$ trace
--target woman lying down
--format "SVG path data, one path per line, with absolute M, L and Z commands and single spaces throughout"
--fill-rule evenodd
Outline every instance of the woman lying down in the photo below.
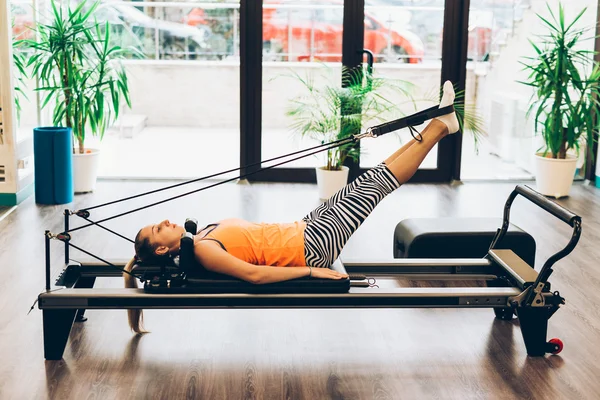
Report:
M 209 271 L 232 276 L 256 284 L 264 284 L 306 277 L 326 279 L 342 279 L 348 276 L 329 269 L 351 236 L 381 200 L 411 178 L 432 148 L 447 135 L 459 131 L 459 125 L 455 112 L 432 119 L 421 133 L 422 141 L 412 140 L 399 149 L 380 164 L 364 173 L 298 221 L 281 223 L 255 223 L 239 219 L 226 219 L 202 228 L 194 237 L 194 253 L 197 261 Z M 165 220 L 157 224 L 146 226 L 139 231 L 135 239 L 135 257 L 124 268 L 130 272 L 136 259 L 147 261 L 156 256 L 175 255 L 179 252 L 180 240 L 185 231 L 184 227 Z M 451 84 L 448 80 L 444 85 L 440 108 L 453 104 L 455 95 Z M 128 310 L 130 328 L 141 334 L 141 310 Z M 124 274 L 125 287 L 137 287 L 134 276 Z

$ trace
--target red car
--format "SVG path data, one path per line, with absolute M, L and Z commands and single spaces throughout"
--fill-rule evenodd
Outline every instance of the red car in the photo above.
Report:
M 341 62 L 343 27 L 343 14 L 342 3 L 336 1 L 319 3 L 328 7 L 303 6 L 299 0 L 270 0 L 263 6 L 263 40 L 265 54 L 271 57 L 291 61 L 310 61 L 315 60 L 331 62 Z M 419 37 L 412 32 L 391 30 L 373 16 L 365 12 L 364 48 L 371 50 L 378 60 L 413 63 L 420 63 L 424 54 L 424 46 Z M 215 22 L 204 10 L 195 8 L 184 18 L 184 22 L 192 26 L 220 24 L 219 20 Z
M 35 33 L 29 28 L 33 28 L 33 13 L 31 9 L 26 9 L 23 5 L 10 3 L 11 8 L 12 30 L 13 40 L 32 39 Z

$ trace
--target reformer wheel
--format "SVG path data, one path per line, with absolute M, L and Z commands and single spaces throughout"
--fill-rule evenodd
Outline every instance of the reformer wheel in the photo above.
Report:
M 509 321 L 513 319 L 514 315 L 514 311 L 513 308 L 509 307 L 505 307 L 503 308 L 494 308 L 494 311 L 496 318 L 503 320 Z
M 547 347 L 546 352 L 549 353 L 554 354 L 558 354 L 562 351 L 564 346 L 563 342 L 559 339 L 557 338 L 553 338 L 548 341 L 546 345 L 547 345 Z

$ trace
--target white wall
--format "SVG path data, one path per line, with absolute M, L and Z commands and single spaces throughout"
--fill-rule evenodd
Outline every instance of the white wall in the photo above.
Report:
M 531 0 L 531 8 L 523 12 L 523 20 L 515 24 L 514 36 L 509 36 L 507 43 L 500 50 L 500 54 L 489 63 L 487 73 L 477 77 L 476 103 L 485 121 L 491 151 L 498 155 L 506 161 L 516 164 L 527 171 L 534 172 L 534 153 L 544 146 L 542 137 L 535 133 L 533 119 L 526 120 L 524 113 L 527 109 L 533 92 L 532 88 L 518 82 L 527 80 L 529 73 L 519 61 L 526 61 L 523 57 L 534 57 L 536 53 L 529 41 L 540 43 L 539 35 L 547 34 L 549 28 L 536 16 L 536 12 L 546 18 L 551 19 L 547 6 L 548 4 L 558 18 L 558 0 Z M 581 40 L 581 48 L 593 51 L 597 9 L 597 0 L 563 0 L 566 21 L 570 22 L 586 6 L 587 10 L 575 26 L 577 28 L 591 27 L 588 36 L 590 40 Z M 492 100 L 505 101 L 500 99 L 507 99 L 509 103 L 518 104 L 516 117 L 514 123 L 508 118 L 500 117 L 502 120 L 493 120 L 492 115 Z M 584 151 L 580 155 L 579 168 L 583 164 Z M 503 111 L 511 115 L 510 106 Z M 495 116 L 501 115 L 496 107 Z
M 223 62 L 176 62 L 163 61 L 159 63 L 151 62 L 129 62 L 126 67 L 130 83 L 132 109 L 127 113 L 147 115 L 147 125 L 162 126 L 183 126 L 203 128 L 239 128 L 239 64 Z M 309 75 L 314 76 L 316 82 L 324 83 L 328 74 L 324 65 L 309 63 L 265 63 L 263 67 L 262 89 L 259 85 L 255 90 L 262 90 L 263 102 L 263 128 L 268 129 L 286 129 L 291 122 L 285 115 L 290 99 L 304 92 L 301 84 L 294 78 L 290 78 L 291 69 L 303 77 Z M 435 64 L 430 67 L 415 65 L 375 65 L 376 73 L 393 79 L 407 80 L 413 84 L 415 98 L 434 97 L 440 85 L 440 66 Z M 336 65 L 330 65 L 332 79 L 336 83 L 340 81 L 341 68 Z M 469 79 L 468 102 L 473 98 L 473 79 Z M 405 98 L 394 96 L 400 101 L 405 102 Z
M 478 103 L 482 108 L 485 115 L 489 118 L 489 98 L 498 93 L 508 93 L 518 97 L 527 102 L 532 94 L 532 89 L 517 82 L 527 80 L 528 73 L 518 61 L 525 61 L 522 57 L 534 56 L 535 52 L 528 40 L 539 43 L 539 39 L 535 35 L 544 34 L 549 31 L 535 14 L 539 13 L 542 17 L 550 17 L 547 8 L 547 3 L 557 15 L 559 0 L 531 0 L 531 9 L 524 13 L 523 20 L 517 26 L 514 36 L 509 38 L 506 46 L 501 50 L 500 55 L 491 65 L 491 69 L 485 78 L 480 80 L 478 95 Z M 566 20 L 570 21 L 585 7 L 589 8 L 576 25 L 579 28 L 596 26 L 597 0 L 562 0 L 565 11 Z M 593 51 L 594 40 L 581 41 L 582 47 Z M 590 39 L 595 35 L 595 31 L 591 30 L 589 35 Z
M 12 50 L 10 38 L 11 34 L 10 29 L 10 21 L 7 4 L 4 0 L 0 0 L 0 124 L 2 131 L 0 138 L 0 164 L 4 172 L 4 180 L 0 182 L 0 193 L 17 193 L 19 188 L 17 165 L 15 153 L 16 143 L 15 138 L 13 96 L 12 73 Z

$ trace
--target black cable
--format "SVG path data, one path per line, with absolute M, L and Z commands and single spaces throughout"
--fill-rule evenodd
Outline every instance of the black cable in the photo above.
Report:
M 91 220 L 85 217 L 79 216 L 93 225 L 95 225 L 109 232 L 126 240 L 132 243 L 135 243 L 135 241 L 130 239 L 125 236 L 118 233 L 110 229 L 103 226 L 98 223 Z
M 65 231 L 64 233 L 72 232 L 78 230 L 94 225 L 99 226 L 129 241 L 132 241 L 125 237 L 99 225 L 100 222 L 104 222 L 148 208 L 195 193 L 238 179 L 240 179 L 271 168 L 315 154 L 324 150 L 328 150 L 351 142 L 360 140 L 360 135 L 350 137 L 305 149 L 248 165 L 242 168 L 247 168 L 294 155 L 316 149 L 316 151 L 267 167 L 199 189 L 192 191 L 142 207 L 94 222 L 79 213 L 87 213 L 89 217 L 89 210 L 136 198 L 207 179 L 216 176 L 235 171 L 240 170 L 242 167 L 229 170 L 173 185 L 147 192 L 112 201 L 73 213 L 85 219 L 91 223 Z M 414 139 L 418 141 L 422 141 L 422 136 L 413 126 L 442 113 L 452 112 L 455 108 L 451 105 L 440 108 L 435 106 L 406 117 L 370 128 L 375 137 L 381 136 L 392 131 L 400 129 L 408 126 Z M 429 115 L 432 111 L 436 115 Z M 419 137 L 415 137 L 415 132 Z
M 103 204 L 106 205 L 113 204 L 120 201 L 124 201 L 130 199 L 161 191 L 178 186 L 182 186 L 186 184 L 198 181 L 204 179 L 240 169 L 240 168 L 229 170 L 207 177 L 199 178 L 195 180 L 174 185 L 149 192 L 144 194 L 140 194 L 123 199 Z M 99 222 L 95 222 L 77 212 L 73 213 L 91 223 L 85 226 L 95 225 L 132 243 L 136 242 L 129 238 L 99 224 Z M 323 144 L 289 154 L 285 156 L 281 156 L 274 158 L 278 159 L 307 151 L 325 146 L 331 146 L 328 148 L 336 147 L 341 144 L 337 144 L 348 140 L 348 138 L 344 138 L 327 144 Z M 91 208 L 97 208 L 104 205 L 99 205 Z M 262 162 L 268 162 L 274 159 L 270 159 Z M 295 161 L 293 159 L 285 162 Z M 90 209 L 84 209 L 83 211 L 87 211 Z M 319 152 L 323 150 L 320 148 Z M 315 153 L 305 155 L 307 156 Z M 257 162 L 253 165 L 259 164 Z
M 136 275 L 109 262 L 77 246 L 73 244 L 69 241 L 61 240 L 61 241 L 65 242 L 70 246 L 96 259 L 107 264 L 108 265 L 122 272 L 132 276 L 142 281 L 141 277 L 137 276 Z
M 411 135 L 418 141 L 423 140 L 419 132 L 412 127 L 438 115 L 442 115 L 454 111 L 453 105 L 444 107 L 434 106 L 413 114 L 409 116 L 375 126 L 369 129 L 374 133 L 376 137 L 405 127 L 409 127 L 411 131 Z M 344 142 L 350 138 L 345 138 L 325 144 L 322 144 L 280 156 L 250 164 L 243 167 L 239 167 L 187 181 L 131 196 L 115 200 L 98 205 L 82 209 L 79 211 L 87 211 L 91 210 L 156 193 L 208 179 L 228 173 L 240 170 L 243 168 L 248 168 L 295 155 L 312 150 Z M 420 139 L 415 138 L 414 131 L 419 135 Z
M 247 174 L 208 186 L 191 192 L 185 193 L 176 197 L 168 199 L 125 213 L 108 218 L 100 221 L 94 222 L 84 217 L 80 217 L 90 222 L 90 224 L 75 228 L 64 233 L 70 232 L 84 228 L 89 226 L 96 225 L 129 241 L 134 242 L 129 239 L 103 226 L 99 225 L 102 222 L 112 219 L 147 208 L 197 192 L 240 178 L 254 174 L 261 171 L 273 168 L 279 165 L 293 161 L 320 152 L 322 149 L 312 153 L 279 163 Z M 68 240 L 57 239 L 66 243 L 70 246 L 116 269 L 133 277 L 142 281 L 141 277 L 137 276 L 126 270 L 119 267 L 73 244 Z M 347 138 L 336 142 L 336 143 L 345 141 L 349 143 L 355 140 L 354 138 Z M 333 145 L 326 149 L 328 150 L 344 144 L 344 143 Z
M 329 150 L 344 144 L 339 142 L 345 142 L 349 143 L 356 140 L 353 136 L 349 138 L 344 139 L 334 142 L 336 144 L 324 149 L 320 149 L 311 153 L 278 163 L 268 167 L 263 168 L 259 170 L 244 174 L 237 177 L 215 183 L 211 185 L 188 192 L 144 206 L 106 218 L 100 220 L 94 223 L 84 225 L 62 232 L 62 234 L 72 232 L 97 224 L 101 223 L 127 215 L 136 212 L 158 205 L 183 197 L 195 193 L 239 179 L 276 167 L 280 165 L 294 161 L 320 152 L 324 150 Z
M 107 221 L 161 204 L 195 193 L 261 172 L 320 152 L 324 150 L 329 150 L 351 142 L 361 140 L 357 135 L 347 138 L 301 150 L 281 156 L 247 165 L 243 168 L 248 168 L 265 163 L 285 158 L 312 150 L 317 149 L 316 151 L 251 172 L 192 191 L 113 216 L 95 222 L 82 215 L 78 212 L 74 214 L 79 216 L 89 222 L 89 224 L 68 230 L 61 234 L 64 234 L 95 225 L 128 241 L 134 243 L 134 241 L 100 224 Z M 415 118 L 420 118 L 433 109 L 433 107 L 403 119 L 407 125 L 399 126 L 400 119 L 391 124 L 385 124 L 375 127 L 379 132 L 374 133 L 374 138 L 392 131 L 408 126 L 414 139 L 418 141 L 422 141 L 422 135 L 412 125 L 416 123 Z M 120 199 L 84 209 L 80 210 L 89 214 L 89 210 L 144 196 L 173 188 L 208 179 L 212 177 L 243 169 L 241 167 L 229 170 L 188 181 Z M 59 239 L 74 248 L 106 264 L 143 282 L 140 277 L 105 260 L 71 243 L 70 240 Z M 374 283 L 368 282 L 370 287 L 379 287 Z M 443 109 L 449 109 L 454 107 L 450 106 Z M 419 137 L 415 137 L 415 132 Z M 409 118 L 412 123 L 408 122 Z
M 316 149 L 325 146 L 336 144 L 348 139 L 346 138 L 332 142 L 297 151 L 281 156 L 261 161 L 241 167 L 235 168 L 225 171 L 187 181 L 157 189 L 147 192 L 119 199 L 98 205 L 82 209 L 81 211 L 88 211 L 121 202 L 145 196 L 151 194 L 170 189 L 186 185 L 208 179 L 228 173 L 240 170 L 243 168 L 248 168 L 252 167 L 283 158 L 292 156 L 304 152 Z
M 412 126 L 407 127 L 409 128 L 411 135 L 416 141 L 421 142 L 423 139 L 421 134 L 417 129 Z M 418 139 L 415 135 L 415 132 L 419 137 Z

